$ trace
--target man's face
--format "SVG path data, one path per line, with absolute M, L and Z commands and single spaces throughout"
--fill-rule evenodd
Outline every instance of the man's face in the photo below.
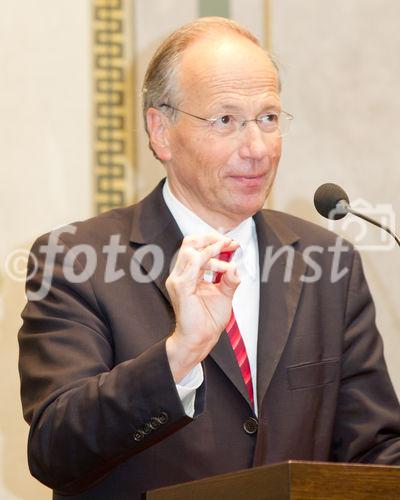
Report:
M 170 159 L 166 163 L 169 182 L 175 196 L 204 220 L 217 229 L 227 231 L 261 209 L 274 181 L 281 151 L 281 139 L 278 132 L 268 133 L 261 131 L 256 122 L 249 122 L 233 136 L 219 136 L 208 123 L 178 112 L 176 121 L 170 125 L 169 132 Z M 189 47 L 183 56 L 179 72 L 181 95 L 182 100 L 178 103 L 171 103 L 183 110 L 196 115 L 209 118 L 224 114 L 238 114 L 247 119 L 252 119 L 266 112 L 280 111 L 279 87 L 277 72 L 262 50 L 246 39 L 234 36 L 218 40 L 202 40 Z

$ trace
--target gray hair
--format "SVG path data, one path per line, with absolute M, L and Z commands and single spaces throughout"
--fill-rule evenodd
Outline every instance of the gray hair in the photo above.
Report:
M 143 114 L 146 131 L 148 133 L 146 117 L 147 110 L 152 107 L 158 109 L 162 104 L 179 105 L 179 98 L 178 69 L 182 54 L 189 45 L 196 41 L 209 35 L 234 34 L 241 36 L 249 40 L 259 47 L 261 46 L 259 40 L 248 30 L 233 20 L 221 17 L 202 17 L 183 26 L 171 34 L 161 45 L 152 57 L 146 72 L 142 89 L 142 104 Z M 164 112 L 168 112 L 171 119 L 175 119 L 175 111 L 167 108 Z M 278 71 L 278 67 L 266 51 L 266 53 Z

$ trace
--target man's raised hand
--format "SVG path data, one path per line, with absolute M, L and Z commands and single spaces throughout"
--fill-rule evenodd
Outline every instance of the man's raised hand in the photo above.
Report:
M 185 237 L 179 251 L 175 265 L 166 282 L 166 286 L 174 309 L 176 320 L 176 327 L 174 332 L 167 340 L 166 347 L 171 369 L 175 382 L 179 382 L 193 367 L 204 359 L 218 341 L 229 320 L 231 312 L 233 295 L 240 282 L 235 264 L 231 262 L 225 262 L 217 258 L 221 252 L 234 252 L 240 244 L 218 234 L 199 235 Z M 205 271 L 213 271 L 223 274 L 218 284 L 209 282 L 204 280 Z

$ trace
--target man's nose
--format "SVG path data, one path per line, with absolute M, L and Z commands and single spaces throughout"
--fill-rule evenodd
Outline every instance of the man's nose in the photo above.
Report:
M 252 121 L 243 124 L 238 132 L 238 139 L 240 142 L 239 153 L 242 158 L 247 158 L 256 160 L 260 160 L 264 158 L 268 152 L 269 148 L 272 146 L 273 134 L 269 134 L 262 132 L 256 122 Z

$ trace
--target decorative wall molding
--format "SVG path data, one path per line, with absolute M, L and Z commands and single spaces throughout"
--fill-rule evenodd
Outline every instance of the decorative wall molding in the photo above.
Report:
M 95 212 L 99 213 L 125 205 L 135 199 L 136 192 L 134 183 L 135 153 L 134 121 L 135 113 L 135 73 L 132 61 L 133 45 L 133 10 L 130 0 L 93 0 L 93 6 L 93 98 L 94 120 L 93 155 L 95 180 L 94 185 Z

